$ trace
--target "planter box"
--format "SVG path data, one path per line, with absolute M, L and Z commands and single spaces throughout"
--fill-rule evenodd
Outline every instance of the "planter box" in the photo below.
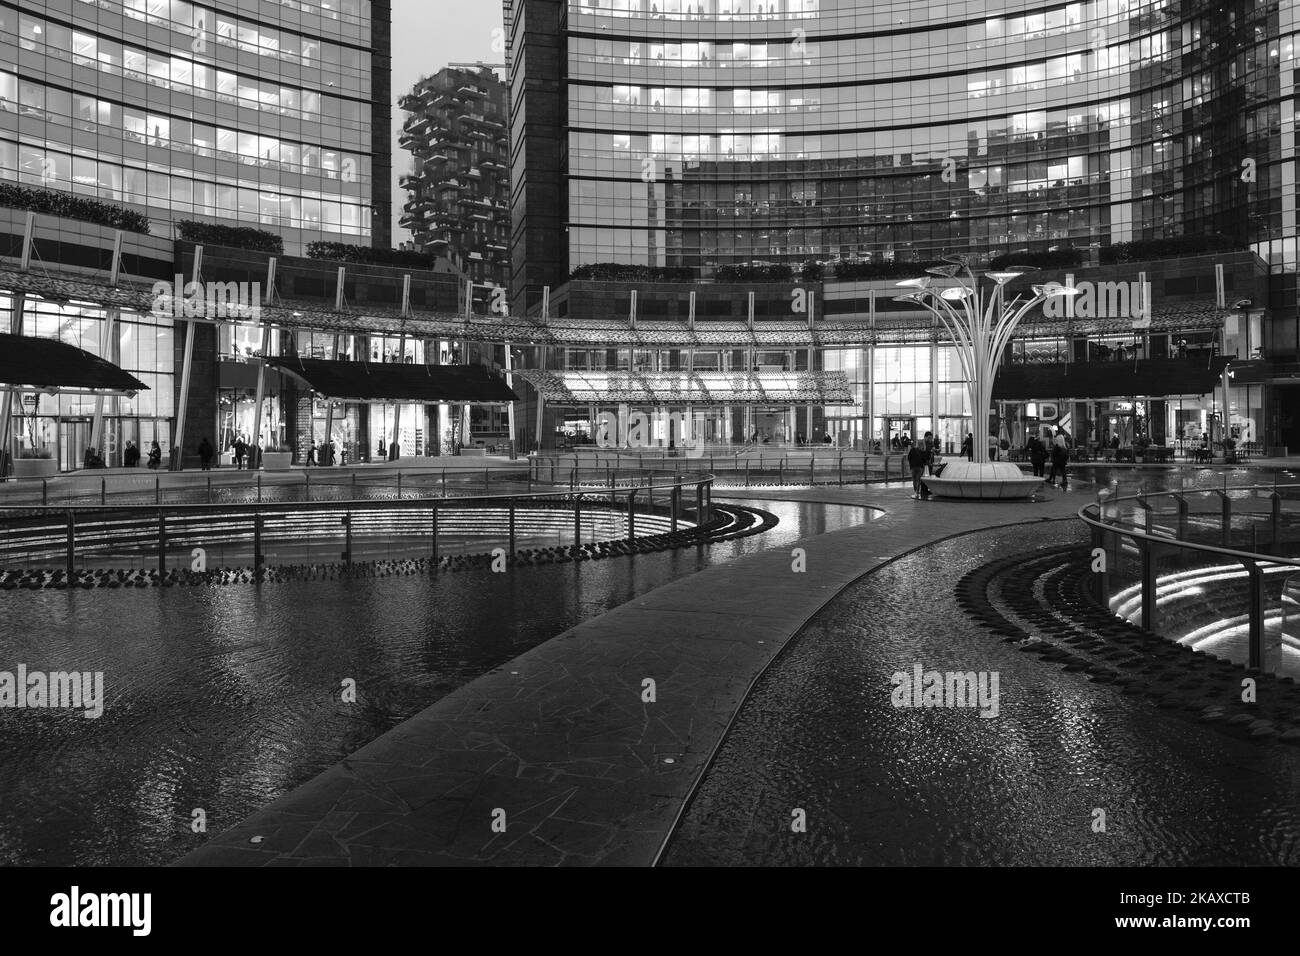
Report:
M 292 452 L 268 452 L 262 453 L 262 464 L 265 471 L 286 471 L 290 470 L 292 461 Z
M 58 461 L 50 457 L 50 459 L 14 459 L 13 463 L 14 469 L 14 477 L 19 478 L 46 478 L 56 476 L 58 472 Z

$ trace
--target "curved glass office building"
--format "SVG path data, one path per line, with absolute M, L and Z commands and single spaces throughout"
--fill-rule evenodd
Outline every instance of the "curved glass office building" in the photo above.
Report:
M 516 150 L 517 252 L 529 246 L 529 228 L 568 227 L 567 259 L 553 258 L 550 282 L 581 264 L 603 261 L 693 267 L 702 279 L 723 264 L 848 259 L 931 258 L 940 253 L 1102 246 L 1129 240 L 1218 233 L 1249 239 L 1270 262 L 1295 266 L 1295 228 L 1292 107 L 1294 11 L 1285 4 L 1108 0 L 971 4 L 836 0 L 515 0 L 506 4 L 512 44 Z M 556 117 L 565 128 L 558 165 L 537 144 L 543 117 Z
M 172 220 L 193 219 L 261 227 L 282 234 L 291 253 L 318 238 L 389 246 L 389 0 L 286 0 L 280 3 L 161 0 L 0 0 L 0 180 L 71 192 L 139 208 L 152 218 L 155 234 L 165 234 Z

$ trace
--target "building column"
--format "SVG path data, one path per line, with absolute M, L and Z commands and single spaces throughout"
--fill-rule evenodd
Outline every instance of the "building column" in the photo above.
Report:
M 0 408 L 0 479 L 6 477 L 12 470 L 11 462 L 16 442 L 12 427 L 13 409 L 15 401 L 21 402 L 21 395 L 13 388 L 5 390 Z M 23 334 L 23 316 L 25 305 L 25 295 L 20 292 L 12 296 L 12 311 L 10 321 L 10 334 L 19 335 Z
M 869 451 L 873 440 L 874 418 L 873 408 L 874 394 L 874 346 L 868 343 L 864 348 L 866 371 L 866 384 L 864 408 L 865 419 L 864 426 L 864 453 Z
M 941 440 L 941 435 L 938 423 L 939 414 L 938 405 L 938 354 L 939 344 L 937 338 L 931 338 L 930 345 L 930 402 L 932 425 L 933 432 L 936 442 Z M 944 450 L 940 445 L 940 453 L 942 454 Z

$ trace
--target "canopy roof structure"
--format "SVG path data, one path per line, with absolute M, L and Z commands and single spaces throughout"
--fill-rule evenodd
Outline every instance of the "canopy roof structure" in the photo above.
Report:
M 1115 362 L 1085 362 L 1044 365 L 1003 365 L 993 385 L 992 395 L 995 400 L 1026 401 L 1053 399 L 1081 400 L 1130 397 L 1205 395 L 1220 385 L 1223 372 L 1230 362 L 1229 358 L 1214 356 L 1205 360 L 1173 358 Z
M 750 372 L 696 371 L 631 372 L 627 371 L 557 371 L 517 370 L 513 373 L 536 387 L 545 401 L 561 404 L 580 404 L 625 403 L 667 405 L 692 404 L 765 405 L 780 404 L 853 404 L 854 398 L 845 372 L 763 370 Z
M 382 403 L 386 402 L 506 404 L 518 401 L 518 397 L 501 378 L 482 365 L 436 365 L 339 361 L 292 357 L 268 358 L 266 364 L 302 382 L 307 387 L 326 398 L 361 403 Z
M 148 387 L 112 363 L 74 346 L 52 339 L 0 333 L 0 388 L 13 388 L 38 391 L 53 394 L 61 391 L 80 392 L 95 392 L 132 396 Z
M 403 316 L 395 309 L 370 308 L 335 311 L 315 302 L 286 299 L 260 308 L 262 320 L 279 329 L 300 329 L 342 334 L 406 335 L 425 338 L 463 338 L 473 342 L 580 347 L 595 345 L 658 348 L 769 347 L 844 347 L 914 343 L 942 333 L 936 321 L 922 310 L 885 311 L 873 321 L 865 313 L 865 299 L 853 316 L 819 315 L 811 328 L 806 320 L 761 318 L 751 326 L 745 321 L 699 318 L 692 327 L 687 321 L 643 318 L 633 325 L 626 316 L 612 315 L 602 319 L 466 316 L 422 311 Z M 81 302 L 150 312 L 154 303 L 149 291 L 115 288 L 87 279 L 55 278 L 0 268 L 0 289 L 63 302 Z M 1019 324 L 1017 339 L 1122 333 L 1132 330 L 1131 318 L 1050 318 L 1037 308 Z M 1206 301 L 1155 304 L 1148 332 L 1219 329 L 1229 311 Z M 885 302 L 881 294 L 881 309 L 898 309 Z

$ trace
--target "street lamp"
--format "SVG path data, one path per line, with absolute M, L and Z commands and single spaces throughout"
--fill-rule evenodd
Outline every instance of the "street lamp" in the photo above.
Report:
M 999 360 L 1018 324 L 1036 306 L 1053 297 L 1078 295 L 1079 290 L 1052 282 L 1032 286 L 1031 297 L 1018 292 L 1010 302 L 1005 302 L 1003 289 L 1008 282 L 1036 269 L 1026 266 L 1013 266 L 983 274 L 996 285 L 986 298 L 965 256 L 950 255 L 942 257 L 946 264 L 926 269 L 929 276 L 898 282 L 898 286 L 908 290 L 894 300 L 920 305 L 940 321 L 954 344 L 966 381 L 976 428 L 986 431 L 992 403 L 991 394 Z M 988 462 L 988 444 L 981 435 L 972 448 L 972 461 L 982 465 Z M 956 285 L 935 286 L 930 276 L 956 281 Z

